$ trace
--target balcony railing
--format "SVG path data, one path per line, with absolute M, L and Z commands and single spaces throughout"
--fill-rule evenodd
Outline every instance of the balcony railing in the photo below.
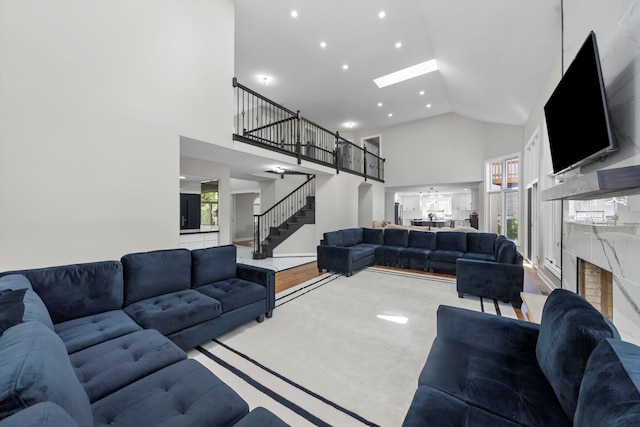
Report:
M 304 160 L 335 168 L 337 172 L 343 171 L 362 176 L 366 179 L 373 179 L 384 183 L 384 159 L 340 136 L 338 132 L 332 132 L 301 116 L 300 111 L 292 111 L 274 102 L 237 82 L 234 77 L 233 84 L 235 93 L 234 140 L 240 141 L 296 157 L 299 165 Z

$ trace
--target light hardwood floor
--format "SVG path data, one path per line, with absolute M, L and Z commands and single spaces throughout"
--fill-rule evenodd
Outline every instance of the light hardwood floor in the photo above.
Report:
M 318 271 L 316 262 L 313 262 L 278 272 L 276 274 L 276 292 L 282 291 L 321 275 Z M 529 293 L 548 294 L 549 290 L 548 286 L 539 278 L 535 269 L 526 262 L 525 263 L 524 291 Z M 454 278 L 455 276 L 425 272 L 417 270 L 410 270 L 412 273 L 441 276 Z M 393 270 L 403 270 L 398 268 L 386 266 L 376 266 Z
M 276 293 L 280 292 L 312 279 L 321 275 L 318 271 L 316 261 L 299 266 L 277 272 L 275 278 Z M 539 278 L 535 269 L 525 261 L 524 291 L 528 293 L 541 294 L 549 294 L 549 287 Z M 425 272 L 417 270 L 411 270 L 413 273 L 455 278 L 455 276 Z M 513 307 L 519 319 L 523 320 L 525 318 L 519 308 Z M 393 270 L 403 270 L 398 268 L 386 266 L 376 266 Z

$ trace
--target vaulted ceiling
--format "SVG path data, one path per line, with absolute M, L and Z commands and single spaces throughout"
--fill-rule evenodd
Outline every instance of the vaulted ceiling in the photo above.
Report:
M 303 116 L 332 131 L 348 132 L 347 122 L 353 123 L 354 129 L 371 129 L 451 112 L 481 121 L 517 125 L 524 124 L 553 62 L 560 51 L 561 36 L 560 0 L 236 0 L 235 45 L 235 74 L 239 82 L 292 110 L 300 110 Z M 383 88 L 377 88 L 372 79 L 435 58 L 439 67 L 437 71 Z

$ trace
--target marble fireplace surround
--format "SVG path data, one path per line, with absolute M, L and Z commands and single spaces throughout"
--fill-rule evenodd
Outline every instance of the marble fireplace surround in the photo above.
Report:
M 578 258 L 582 259 L 612 273 L 613 322 L 625 340 L 640 344 L 640 73 L 640 0 L 563 0 L 560 4 L 562 11 L 562 70 L 566 70 L 588 33 L 593 30 L 597 35 L 598 44 L 612 128 L 619 150 L 596 162 L 584 166 L 572 176 L 564 176 L 564 181 L 544 190 L 541 195 L 542 200 L 562 200 L 562 260 L 561 287 L 578 293 Z M 577 215 L 570 215 L 570 200 L 608 200 L 609 206 L 613 197 L 621 197 L 625 201 L 616 205 L 616 210 L 605 215 L 604 220 L 580 221 Z
M 578 292 L 578 259 L 584 260 L 612 273 L 613 289 L 613 323 L 620 332 L 624 340 L 640 344 L 640 235 L 640 225 L 598 225 L 563 221 L 562 282 L 563 288 Z M 635 197 L 636 206 L 640 206 L 640 197 Z M 640 214 L 637 221 L 640 223 Z

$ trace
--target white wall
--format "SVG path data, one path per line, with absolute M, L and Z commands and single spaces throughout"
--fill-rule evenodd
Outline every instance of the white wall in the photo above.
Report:
M 357 140 L 368 135 L 379 134 L 382 140 L 382 156 L 385 160 L 385 186 L 404 186 L 445 184 L 464 182 L 482 182 L 479 186 L 479 194 L 474 207 L 483 217 L 484 213 L 484 160 L 523 152 L 524 127 L 481 122 L 450 113 L 383 128 L 363 130 L 357 136 Z M 394 220 L 394 195 L 387 195 L 386 202 L 382 202 L 386 208 L 379 216 L 374 215 L 374 219 Z
M 552 202 L 545 202 L 540 200 L 540 192 L 550 187 L 553 180 L 548 176 L 552 172 L 546 128 L 544 120 L 544 106 L 558 83 L 562 75 L 561 66 L 560 43 L 558 43 L 558 55 L 547 76 L 544 84 L 524 127 L 524 137 L 523 148 L 528 143 L 537 131 L 540 135 L 538 157 L 539 172 L 538 179 L 538 198 L 537 202 L 538 212 L 536 220 L 537 225 L 537 256 L 539 261 L 538 268 L 539 273 L 550 286 L 560 286 L 560 281 L 551 271 L 546 268 L 545 258 L 546 236 L 545 227 L 550 227 L 549 218 L 551 218 Z M 524 233 L 528 224 L 524 214 L 522 229 Z M 523 188 L 523 194 L 527 190 Z
M 34 0 L 26 2 L 0 1 L 0 241 L 0 270 L 118 258 L 128 252 L 178 246 L 179 226 L 179 137 L 184 134 L 210 141 L 228 137 L 231 121 L 233 44 L 217 42 L 233 38 L 233 1 L 79 1 Z M 226 126 L 220 127 L 219 118 Z

